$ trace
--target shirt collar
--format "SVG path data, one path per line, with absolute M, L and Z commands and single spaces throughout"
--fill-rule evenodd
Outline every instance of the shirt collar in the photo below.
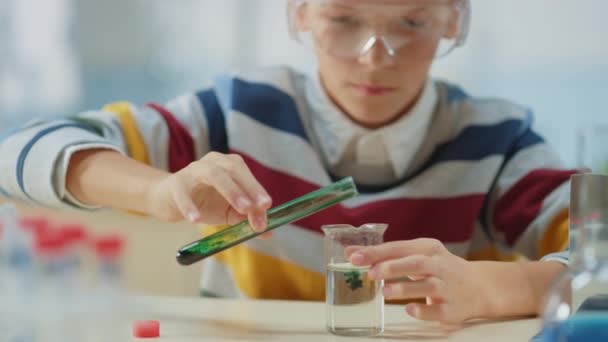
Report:
M 389 162 L 393 168 L 395 175 L 399 178 L 403 177 L 425 138 L 434 112 L 438 97 L 434 82 L 429 79 L 426 83 L 418 100 L 408 113 L 389 125 L 376 129 L 369 129 L 361 126 L 352 121 L 341 109 L 334 104 L 325 91 L 318 74 L 315 70 L 306 89 L 307 100 L 312 110 L 312 124 L 314 131 L 321 143 L 322 152 L 330 166 L 335 166 L 342 158 L 349 144 L 358 139 L 374 140 L 379 135 L 383 142 L 389 158 Z M 358 148 L 365 148 L 365 144 L 358 144 Z M 361 155 L 370 154 L 369 153 L 357 153 Z

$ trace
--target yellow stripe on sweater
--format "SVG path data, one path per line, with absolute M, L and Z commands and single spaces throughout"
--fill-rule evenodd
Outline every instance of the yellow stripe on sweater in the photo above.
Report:
M 103 110 L 114 114 L 119 120 L 126 142 L 129 155 L 134 159 L 138 161 L 149 165 L 150 163 L 144 140 L 140 133 L 135 120 L 129 103 L 127 102 L 114 102 L 103 107 Z
M 474 252 L 467 255 L 466 259 L 470 261 L 515 261 L 520 260 L 524 257 L 517 253 L 507 253 L 501 252 L 495 245 L 491 245 L 487 247 Z
M 556 215 L 546 229 L 538 244 L 538 249 L 541 256 L 565 250 L 569 242 L 569 214 L 568 209 L 564 209 Z
M 298 265 L 275 258 L 256 251 L 242 244 L 223 251 L 215 256 L 218 261 L 226 265 L 230 270 L 240 291 L 250 298 L 297 300 L 323 300 L 325 296 L 325 279 L 323 274 L 311 271 Z M 209 226 L 204 229 L 205 236 L 225 227 Z

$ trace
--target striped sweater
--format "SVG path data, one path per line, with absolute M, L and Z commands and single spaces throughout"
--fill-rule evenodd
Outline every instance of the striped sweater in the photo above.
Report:
M 568 240 L 568 180 L 573 171 L 563 169 L 554 152 L 531 127 L 531 113 L 524 108 L 502 100 L 472 98 L 456 86 L 440 81 L 432 81 L 437 93 L 437 102 L 425 138 L 411 163 L 417 166 L 395 181 L 380 185 L 358 184 L 361 196 L 277 230 L 271 240 L 253 240 L 223 252 L 204 262 L 201 284 L 203 292 L 217 296 L 317 300 L 324 298 L 323 224 L 335 223 L 362 224 L 368 222 L 382 222 L 390 224 L 384 239 L 388 241 L 427 237 L 441 240 L 452 253 L 471 260 L 513 260 L 520 258 L 566 261 Z M 0 136 L 0 193 L 46 206 L 87 208 L 66 191 L 65 178 L 70 156 L 78 150 L 103 147 L 117 150 L 143 163 L 174 172 L 211 151 L 239 154 L 272 197 L 276 205 L 330 183 L 338 178 L 327 166 L 310 129 L 314 108 L 305 90 L 310 77 L 285 67 L 277 67 L 252 72 L 220 76 L 206 89 L 181 96 L 162 105 L 154 103 L 139 106 L 126 102 L 113 103 L 97 111 L 89 111 L 65 118 L 34 122 Z M 222 227 L 206 227 L 204 232 L 209 233 Z

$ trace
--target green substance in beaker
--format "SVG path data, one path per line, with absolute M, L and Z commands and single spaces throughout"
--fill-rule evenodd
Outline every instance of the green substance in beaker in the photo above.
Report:
M 344 275 L 346 279 L 347 280 L 345 280 L 349 288 L 354 291 L 355 290 L 362 287 L 363 286 L 363 282 L 361 279 L 361 274 L 358 270 L 354 270 L 352 271 L 346 272 Z

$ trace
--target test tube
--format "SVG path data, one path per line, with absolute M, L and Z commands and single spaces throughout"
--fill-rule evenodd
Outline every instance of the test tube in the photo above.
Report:
M 268 222 L 266 232 L 316 213 L 320 211 L 357 195 L 358 193 L 352 177 L 347 177 L 327 186 L 275 207 L 268 211 Z M 176 259 L 180 265 L 189 265 L 260 235 L 265 232 L 254 232 L 247 220 L 246 220 L 182 247 L 177 253 Z

